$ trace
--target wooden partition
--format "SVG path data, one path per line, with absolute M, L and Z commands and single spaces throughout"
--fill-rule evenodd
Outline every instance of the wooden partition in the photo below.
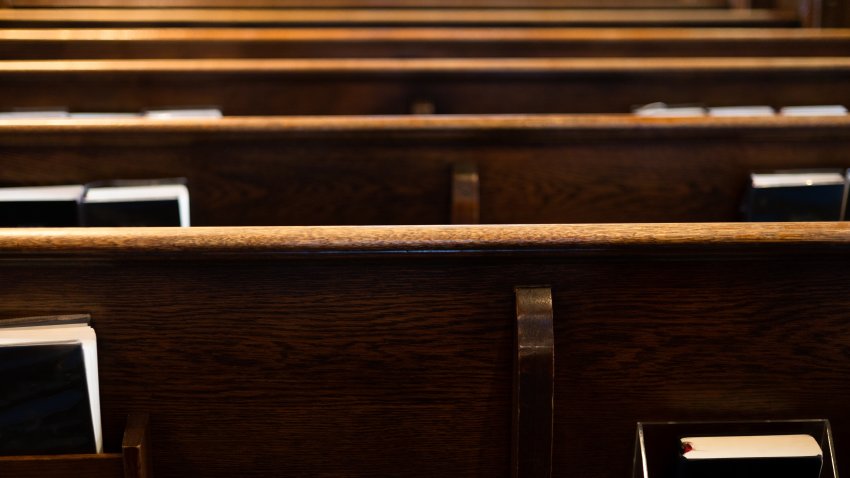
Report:
M 186 26 L 299 27 L 359 26 L 454 26 L 552 26 L 556 27 L 605 26 L 684 27 L 800 27 L 800 16 L 793 11 L 712 9 L 619 10 L 615 9 L 409 9 L 280 9 L 276 10 L 250 9 L 95 9 L 81 8 L 77 9 L 0 9 L 0 27 L 10 28 L 49 27 L 182 27 Z
M 602 28 L 564 29 L 534 28 L 327 28 L 251 29 L 247 28 L 139 29 L 0 29 L 0 59 L 116 59 L 195 58 L 333 58 L 478 57 L 516 57 L 662 57 L 845 56 L 850 54 L 850 30 L 788 29 L 609 29 Z
M 226 118 L 221 120 L 169 121 L 138 120 L 0 121 L 0 148 L 3 152 L 0 186 L 74 184 L 103 179 L 136 179 L 183 176 L 189 179 L 193 224 L 201 226 L 242 225 L 439 224 L 455 222 L 512 223 L 654 222 L 736 221 L 751 170 L 850 167 L 850 117 L 823 118 L 653 119 L 624 116 L 529 116 L 525 117 L 319 118 Z
M 329 59 L 18 61 L 0 62 L 0 110 L 21 107 L 67 107 L 74 111 L 138 111 L 149 108 L 194 105 L 216 105 L 227 115 L 373 115 L 406 114 L 418 111 L 455 114 L 572 113 L 623 113 L 637 105 L 660 101 L 671 103 L 702 103 L 713 106 L 764 104 L 773 106 L 831 104 L 850 105 L 850 58 L 667 58 L 637 59 L 604 58 L 584 59 Z
M 552 319 L 554 350 L 552 476 L 619 478 L 631 474 L 636 421 L 828 418 L 832 424 L 840 472 L 850 458 L 850 428 L 847 327 L 850 227 L 844 224 L 702 225 L 218 229 L 162 230 L 2 230 L 0 238 L 0 319 L 48 313 L 90 313 L 97 333 L 105 444 L 114 451 L 120 444 L 126 414 L 140 409 L 149 413 L 154 473 L 162 477 L 304 476 L 510 477 L 514 342 L 518 318 Z M 518 290 L 528 286 L 551 291 L 551 307 L 542 299 L 532 307 Z

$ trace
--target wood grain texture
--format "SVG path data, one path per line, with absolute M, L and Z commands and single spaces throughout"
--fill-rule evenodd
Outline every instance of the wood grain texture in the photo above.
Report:
M 63 8 L 86 7 L 157 8 L 336 8 L 479 8 L 530 8 L 681 8 L 721 8 L 726 6 L 725 0 L 528 0 L 296 0 L 4 0 L 14 7 Z
M 76 455 L 0 457 L 0 476 L 22 478 L 77 478 L 83 476 L 105 478 L 120 478 L 124 476 L 121 454 L 112 453 L 94 455 Z
M 400 251 L 427 253 L 434 256 L 499 256 L 500 251 L 509 254 L 543 252 L 555 255 L 595 255 L 635 253 L 693 254 L 703 251 L 715 253 L 740 250 L 758 257 L 757 249 L 769 254 L 797 247 L 824 253 L 850 240 L 850 224 L 843 223 L 756 223 L 532 225 L 424 226 L 365 226 L 206 228 L 146 228 L 0 229 L 0 258 L 5 259 L 28 255 L 36 256 L 103 257 L 143 257 L 148 254 L 189 254 L 226 256 L 233 254 L 277 255 L 288 258 L 311 254 L 316 259 L 350 256 L 355 257 L 391 256 Z
M 830 418 L 833 426 L 839 468 L 850 459 L 848 396 L 847 280 L 850 231 L 844 224 L 703 225 L 422 228 L 141 231 L 1 231 L 0 317 L 90 311 L 97 328 L 106 445 L 119 443 L 127 411 L 150 410 L 157 476 L 277 476 L 284 462 L 287 476 L 398 476 L 399 470 L 412 477 L 510 476 L 511 374 L 515 317 L 513 288 L 518 284 L 551 284 L 553 295 L 556 359 L 553 476 L 622 477 L 631 471 L 635 423 L 639 420 Z M 379 256 L 345 254 L 355 238 L 378 242 L 389 253 Z M 446 237 L 477 255 L 427 252 Z M 135 260 L 155 256 L 159 248 L 182 249 L 175 261 Z M 309 243 L 340 254 L 315 254 Z M 634 247 L 643 248 L 649 255 L 633 255 Z M 414 236 L 421 249 L 409 250 Z
M 122 449 L 124 472 L 124 478 L 153 478 L 151 460 L 152 451 L 149 437 L 150 433 L 149 417 L 147 414 L 135 413 L 131 413 L 128 417 L 122 441 Z
M 439 114 L 602 113 L 624 113 L 634 106 L 659 101 L 671 103 L 702 103 L 716 106 L 762 104 L 774 106 L 826 104 L 850 104 L 850 58 L 823 58 L 675 58 L 627 59 L 611 58 L 577 59 L 368 59 L 134 60 L 16 61 L 0 62 L 0 88 L 10 94 L 0 96 L 0 109 L 66 106 L 73 111 L 129 111 L 185 105 L 218 105 L 226 115 L 377 115 L 408 114 L 413 104 L 428 100 Z M 92 90 L 110 94 L 91 95 Z
M 212 58 L 329 58 L 504 57 L 677 57 L 782 56 L 845 56 L 850 54 L 850 30 L 830 29 L 674 29 L 546 28 L 280 28 L 258 29 L 243 28 L 81 29 L 0 29 L 0 59 L 103 59 Z
M 475 162 L 479 177 L 481 223 L 688 222 L 735 221 L 740 218 L 739 206 L 752 170 L 847 167 L 850 144 L 850 118 L 818 118 L 662 119 L 608 116 L 430 117 L 384 118 L 228 118 L 212 121 L 81 120 L 77 121 L 0 121 L 0 186 L 75 184 L 113 178 L 187 177 L 190 190 L 193 225 L 202 226 L 421 224 L 450 224 L 452 167 L 460 162 Z
M 515 291 L 517 312 L 516 343 L 514 370 L 514 413 L 511 474 L 512 478 L 549 478 L 552 474 L 552 434 L 554 394 L 554 332 L 551 288 L 547 287 L 517 287 Z
M 350 26 L 524 26 L 539 25 L 569 27 L 581 26 L 734 27 L 799 27 L 799 18 L 795 12 L 765 10 L 693 9 L 618 10 L 614 9 L 369 9 L 360 10 L 346 9 L 219 9 L 215 10 L 191 9 L 37 9 L 14 8 L 0 10 L 0 27 L 88 27 L 241 26 L 264 27 L 296 26 L 303 27 Z

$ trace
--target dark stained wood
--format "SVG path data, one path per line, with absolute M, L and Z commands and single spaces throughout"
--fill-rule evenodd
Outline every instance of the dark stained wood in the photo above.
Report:
M 55 455 L 16 457 L 0 457 L 0 476 L 22 478 L 78 478 L 82 476 L 106 478 L 119 478 L 123 476 L 122 455 L 114 453 L 105 454 L 79 455 Z
M 627 116 L 520 116 L 514 117 L 267 118 L 178 121 L 111 120 L 65 121 L 0 121 L 0 186 L 71 184 L 114 178 L 188 177 L 193 225 L 445 224 L 451 222 L 451 171 L 455 164 L 474 161 L 479 173 L 481 223 L 679 222 L 734 221 L 740 218 L 739 207 L 752 170 L 847 167 L 850 147 L 850 118 L 820 118 L 656 119 Z
M 468 162 L 463 162 L 454 164 L 452 175 L 452 201 L 451 224 L 478 224 L 480 221 L 480 191 L 478 170 L 474 163 Z
M 122 442 L 122 449 L 124 469 L 124 478 L 152 478 L 151 453 L 149 434 L 149 418 L 148 414 L 131 413 L 128 417 L 126 426 Z
M 322 59 L 19 61 L 0 62 L 0 89 L 8 94 L 0 96 L 0 108 L 66 106 L 75 111 L 128 111 L 184 105 L 218 105 L 226 115 L 371 115 L 408 114 L 413 104 L 428 100 L 439 114 L 604 113 L 628 112 L 632 106 L 659 101 L 671 103 L 703 103 L 715 106 L 761 104 L 775 106 L 825 104 L 850 104 L 850 58 L 662 58 L 640 59 L 601 58 L 585 59 Z
M 648 57 L 847 56 L 850 52 L 850 30 L 822 29 L 634 29 L 581 28 L 577 29 L 537 28 L 336 28 L 242 29 L 206 28 L 189 29 L 167 28 L 157 29 L 0 29 L 0 59 L 87 59 L 202 58 L 321 58 L 504 57 Z
M 515 290 L 517 307 L 517 347 L 514 368 L 514 414 L 511 473 L 513 478 L 549 478 L 552 473 L 552 435 L 554 392 L 554 332 L 551 288 L 546 287 L 519 287 Z
M 368 9 L 361 10 L 345 9 L 219 9 L 215 10 L 191 9 L 28 9 L 0 9 L 0 27 L 28 28 L 33 27 L 141 27 L 226 26 L 271 27 L 388 26 L 544 26 L 571 27 L 583 26 L 704 27 L 794 27 L 800 24 L 796 12 L 764 10 L 700 9 L 657 9 L 633 10 L 599 9 Z
M 833 425 L 839 474 L 850 458 L 850 423 L 846 320 L 850 226 L 843 224 L 552 226 L 138 230 L 0 230 L 0 318 L 87 310 L 97 327 L 105 439 L 118 444 L 127 412 L 150 409 L 154 460 L 159 476 L 252 477 L 279 475 L 282 462 L 291 476 L 329 476 L 426 477 L 510 476 L 511 395 L 515 321 L 514 288 L 517 284 L 551 284 L 556 354 L 553 476 L 622 477 L 631 472 L 635 425 L 638 420 L 737 420 L 826 417 Z

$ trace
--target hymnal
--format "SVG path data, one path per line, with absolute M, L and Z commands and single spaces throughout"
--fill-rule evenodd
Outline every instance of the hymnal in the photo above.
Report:
M 818 478 L 822 467 L 823 455 L 819 445 L 811 435 L 765 435 L 756 436 L 685 437 L 681 439 L 681 451 L 679 471 L 680 478 L 785 478 Z
M 845 175 L 842 170 L 803 170 L 799 171 L 779 171 L 767 173 L 751 173 L 751 183 L 744 206 L 746 220 L 758 222 L 773 221 L 838 221 L 842 218 L 845 205 L 846 189 Z
M 102 440 L 98 380 L 96 337 L 85 316 L 59 316 L 8 320 L 0 320 L 0 438 L 0 455 L 80 454 L 81 453 L 102 453 Z
M 648 117 L 701 117 L 706 115 L 706 108 L 700 105 L 671 105 L 661 102 L 657 102 L 634 108 L 632 113 L 637 116 Z
M 80 203 L 84 189 L 83 185 L 69 185 L 67 186 L 55 186 L 0 188 L 0 227 L 70 227 L 79 225 Z
M 780 114 L 786 116 L 846 116 L 848 113 L 848 109 L 842 105 L 813 105 L 811 106 L 792 106 L 780 108 Z
M 189 194 L 183 180 L 157 180 L 155 181 L 114 181 L 105 183 L 88 185 L 83 200 L 83 226 L 108 227 L 182 226 L 186 227 L 190 225 Z
M 221 110 L 216 108 L 189 108 L 187 109 L 171 109 L 149 110 L 145 111 L 144 116 L 150 119 L 215 119 L 223 117 Z
M 712 107 L 708 109 L 708 115 L 714 117 L 756 117 L 773 116 L 777 113 L 771 106 L 732 106 L 730 107 Z

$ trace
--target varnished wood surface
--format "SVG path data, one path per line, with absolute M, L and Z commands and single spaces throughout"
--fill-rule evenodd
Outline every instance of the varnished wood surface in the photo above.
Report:
M 8 94 L 0 96 L 0 109 L 65 106 L 74 111 L 129 111 L 186 105 L 212 105 L 220 107 L 226 115 L 368 115 L 409 114 L 419 102 L 431 103 L 437 114 L 592 113 L 627 113 L 633 106 L 659 101 L 671 103 L 702 103 L 714 106 L 763 104 L 774 106 L 832 104 L 850 104 L 850 57 L 820 58 L 609 58 L 557 59 L 548 58 L 490 59 L 259 59 L 0 61 L 0 89 Z
M 95 455 L 24 456 L 8 457 L 0 457 L 0 476 L 22 478 L 77 478 L 82 476 L 104 478 L 124 478 L 124 473 L 121 454 L 114 453 Z
M 156 476 L 255 477 L 280 475 L 283 465 L 288 476 L 332 476 L 429 477 L 510 476 L 511 372 L 515 321 L 514 286 L 545 283 L 552 286 L 555 336 L 554 476 L 617 478 L 630 474 L 637 420 L 738 420 L 825 417 L 833 423 L 839 472 L 850 457 L 850 425 L 846 319 L 850 229 L 844 224 L 700 225 L 321 229 L 147 230 L 2 231 L 0 238 L 0 319 L 53 312 L 90 311 L 97 331 L 106 445 L 119 444 L 127 411 L 150 410 Z M 387 252 L 381 256 L 340 254 L 360 240 Z M 137 261 L 162 249 L 183 249 L 171 260 Z M 652 254 L 633 256 L 634 247 Z
M 187 177 L 190 191 L 193 224 L 201 226 L 228 225 L 437 224 L 451 223 L 452 173 L 457 164 L 470 163 L 478 170 L 480 222 L 490 223 L 659 222 L 735 221 L 740 218 L 739 206 L 752 170 L 848 167 L 847 151 L 850 146 L 850 117 L 806 118 L 672 119 L 577 115 L 567 116 L 449 117 L 230 118 L 188 121 L 104 120 L 0 121 L 0 186 L 75 184 L 104 179 L 127 178 Z
M 689 254 L 743 252 L 754 257 L 798 248 L 825 253 L 850 242 L 850 224 L 842 222 L 815 223 L 703 223 L 519 225 L 373 226 L 138 228 L 88 228 L 0 229 L 0 259 L 15 261 L 17 256 L 93 259 L 116 257 L 143 257 L 155 254 L 185 255 L 187 259 L 202 260 L 207 256 L 252 255 L 293 259 L 312 255 L 314 260 L 333 260 L 338 257 L 391 258 L 400 253 L 476 257 L 547 254 L 571 256 L 595 256 L 639 253 L 685 255 Z
M 422 8 L 426 7 L 455 8 L 503 8 L 508 7 L 575 8 L 722 8 L 728 5 L 724 0 L 5 0 L 10 7 L 45 7 L 62 8 L 85 7 L 181 8 L 365 8 Z
M 217 10 L 187 9 L 0 9 L 0 27 L 69 27 L 146 26 L 153 27 L 176 26 L 310 26 L 484 26 L 541 25 L 556 26 L 697 26 L 706 27 L 799 26 L 799 20 L 795 12 L 766 10 L 700 9 L 609 10 L 603 9 L 419 9 L 293 9 L 277 10 L 247 9 L 221 9 Z
M 755 56 L 850 56 L 850 30 L 830 29 L 639 29 L 573 28 L 533 28 L 281 28 L 259 29 L 237 28 L 154 29 L 0 29 L 0 59 L 73 59 L 214 58 L 305 58 L 481 57 L 647 57 L 662 56 L 701 57 Z

